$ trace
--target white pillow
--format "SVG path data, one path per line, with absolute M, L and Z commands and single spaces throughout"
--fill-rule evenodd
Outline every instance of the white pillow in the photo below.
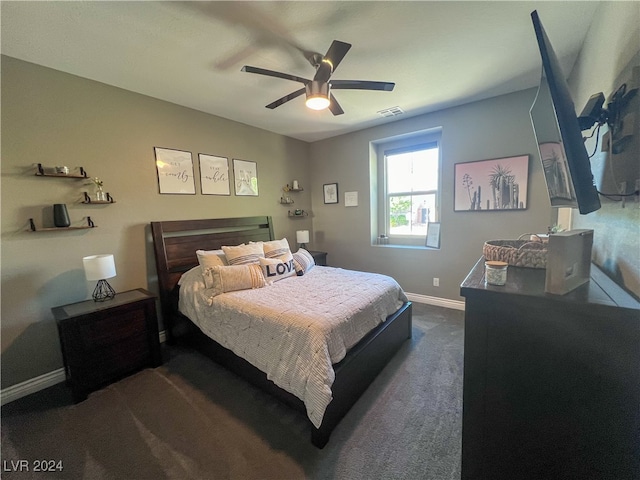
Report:
M 262 258 L 259 260 L 264 278 L 267 284 L 272 284 L 277 281 L 281 280 L 288 277 L 297 275 L 292 254 L 288 253 L 288 259 L 284 261 L 277 258 Z
M 263 250 L 265 258 L 277 258 L 286 261 L 291 254 L 290 247 L 286 238 L 282 238 L 284 239 L 263 242 Z
M 250 244 L 233 246 L 223 246 L 221 247 L 224 252 L 227 261 L 229 265 L 240 265 L 253 263 L 258 264 L 260 258 L 264 257 L 263 247 L 262 243 L 254 243 Z
M 264 287 L 266 284 L 260 265 L 256 264 L 246 264 L 248 265 L 216 266 L 207 268 L 203 274 L 206 287 L 212 290 L 213 297 L 226 292 Z
M 197 250 L 196 252 L 198 260 L 203 272 L 207 268 L 215 266 L 223 266 L 228 265 L 225 254 L 222 250 L 212 250 L 208 251 L 202 250 Z
M 313 257 L 307 250 L 300 248 L 297 252 L 293 254 L 294 263 L 297 274 L 300 276 L 312 269 L 316 265 Z

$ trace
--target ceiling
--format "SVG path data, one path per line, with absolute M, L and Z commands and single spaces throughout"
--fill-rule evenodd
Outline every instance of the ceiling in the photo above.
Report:
M 566 73 L 570 73 L 599 2 L 544 1 L 540 2 L 507 1 L 319 2 L 236 2 L 1 1 L 1 50 L 3 54 L 112 85 L 308 142 L 312 142 L 375 125 L 536 86 L 540 75 L 540 59 L 530 16 L 536 8 Z M 327 110 L 316 112 L 304 107 L 304 95 L 271 111 L 264 106 L 301 87 L 301 83 L 242 72 L 244 64 L 311 78 L 315 71 L 302 52 L 325 53 L 334 39 L 353 44 L 332 79 L 390 81 L 396 84 L 393 92 L 338 90 L 333 92 L 346 113 L 335 117 Z M 396 117 L 382 117 L 377 111 L 399 106 L 405 113 Z

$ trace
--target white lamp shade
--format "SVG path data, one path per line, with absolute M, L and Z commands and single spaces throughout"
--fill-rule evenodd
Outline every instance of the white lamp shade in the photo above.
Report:
M 113 254 L 103 254 L 101 255 L 95 255 L 84 257 L 83 262 L 86 278 L 88 281 L 99 280 L 115 277 L 116 273 L 114 258 Z
M 308 243 L 309 241 L 309 231 L 307 230 L 299 230 L 301 231 L 296 231 L 296 235 L 297 243 L 301 244 L 304 243 Z

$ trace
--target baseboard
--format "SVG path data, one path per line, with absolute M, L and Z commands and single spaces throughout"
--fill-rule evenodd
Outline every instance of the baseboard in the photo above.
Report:
M 409 300 L 416 303 L 420 303 L 443 307 L 452 309 L 461 310 L 465 311 L 465 302 L 463 301 L 453 300 L 444 298 L 428 296 L 419 294 L 406 293 Z
M 5 388 L 0 391 L 0 405 L 4 405 L 18 399 L 52 386 L 58 383 L 65 381 L 65 375 L 64 368 L 47 373 L 21 383 Z M 407 293 L 408 299 L 413 302 L 426 304 L 459 310 L 464 310 L 465 306 L 464 301 L 459 301 L 448 299 L 417 294 Z M 166 330 L 159 331 L 160 343 L 166 342 Z
M 0 404 L 4 405 L 18 399 L 65 381 L 65 372 L 64 367 L 56 370 L 39 376 L 4 389 L 0 391 Z
M 45 389 L 52 386 L 65 381 L 66 377 L 64 367 L 56 370 L 6 388 L 0 391 L 0 405 L 4 405 L 18 399 Z M 159 338 L 161 343 L 166 342 L 166 330 L 159 331 Z

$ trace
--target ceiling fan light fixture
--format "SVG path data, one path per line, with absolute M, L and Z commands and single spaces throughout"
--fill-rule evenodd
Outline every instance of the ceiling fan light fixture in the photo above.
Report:
M 305 86 L 306 94 L 306 101 L 305 103 L 308 108 L 315 110 L 322 110 L 328 108 L 330 104 L 329 93 L 329 84 L 325 82 L 312 81 Z

